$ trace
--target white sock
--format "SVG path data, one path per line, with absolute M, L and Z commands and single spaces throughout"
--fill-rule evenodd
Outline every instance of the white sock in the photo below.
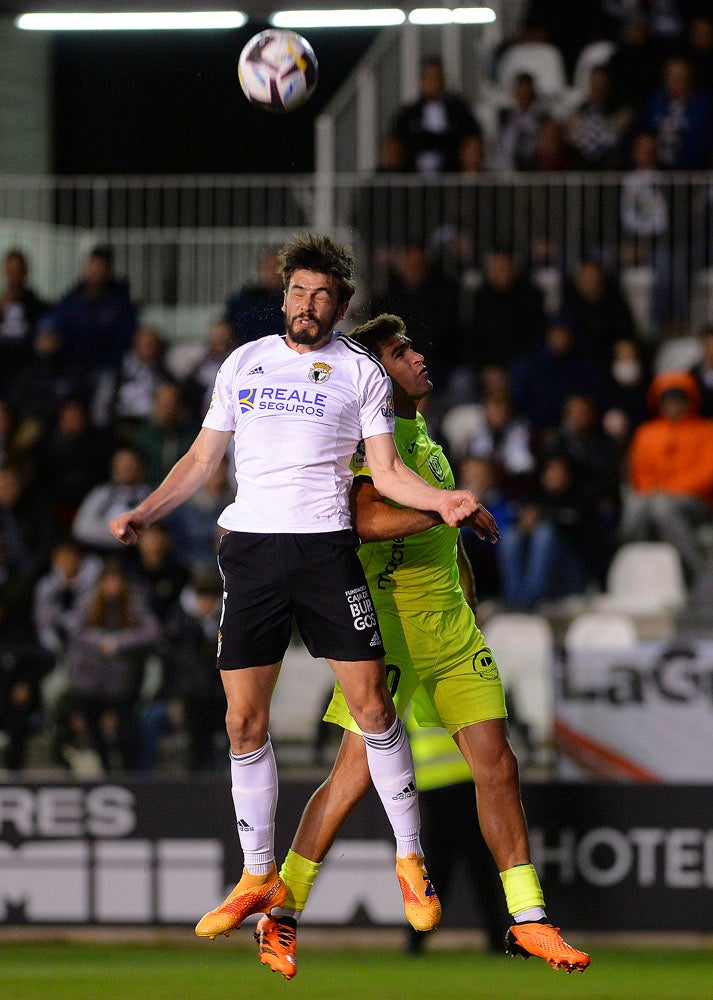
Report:
M 384 807 L 396 838 L 396 855 L 404 858 L 408 853 L 423 854 L 419 837 L 421 824 L 410 744 L 401 721 L 397 718 L 389 730 L 381 734 L 363 734 L 371 778 Z
M 253 875 L 266 875 L 275 863 L 274 842 L 274 825 L 278 794 L 277 768 L 269 734 L 266 743 L 258 749 L 241 755 L 230 754 L 232 782 L 232 794 L 240 842 L 244 855 L 244 867 Z
M 513 914 L 515 923 L 536 922 L 547 917 L 544 908 L 540 907 L 532 907 L 523 911 L 522 911 L 515 915 Z

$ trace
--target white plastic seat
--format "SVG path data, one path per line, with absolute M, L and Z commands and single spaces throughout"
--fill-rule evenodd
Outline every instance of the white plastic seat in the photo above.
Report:
M 638 633 L 634 620 L 628 614 L 612 611 L 592 611 L 579 614 L 567 627 L 564 638 L 564 646 L 567 652 L 586 650 L 618 649 L 634 647 L 638 642 Z
M 616 48 L 615 43 L 609 40 L 603 39 L 590 42 L 582 48 L 576 60 L 573 75 L 573 88 L 582 96 L 586 95 L 588 89 L 591 70 L 608 63 Z
M 473 403 L 465 403 L 451 407 L 444 416 L 441 423 L 441 430 L 448 443 L 449 453 L 455 462 L 465 456 L 468 442 L 483 426 L 484 419 L 482 405 Z
M 542 747 L 550 746 L 552 741 L 554 712 L 553 668 L 554 646 L 552 630 L 546 618 L 540 614 L 495 613 L 484 627 L 486 642 L 493 652 L 507 694 L 514 702 L 518 716 L 528 727 L 536 743 Z
M 667 542 L 642 541 L 625 543 L 615 553 L 608 572 L 606 592 L 593 598 L 593 605 L 596 610 L 616 610 L 633 614 L 654 614 L 679 611 L 686 602 L 686 591 L 680 555 L 675 547 Z
M 565 94 L 568 89 L 564 60 L 559 49 L 550 43 L 544 42 L 524 42 L 513 45 L 505 52 L 498 66 L 497 73 L 498 84 L 502 92 L 511 93 L 514 79 L 519 73 L 530 73 L 534 79 L 536 91 L 543 97 L 557 97 Z
M 655 373 L 659 374 L 672 371 L 687 371 L 701 359 L 702 346 L 700 340 L 694 336 L 686 336 L 667 339 L 662 342 L 654 357 L 654 365 Z

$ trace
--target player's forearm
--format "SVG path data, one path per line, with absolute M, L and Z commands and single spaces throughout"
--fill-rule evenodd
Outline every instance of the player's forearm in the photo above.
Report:
M 356 530 L 361 542 L 379 542 L 413 535 L 443 523 L 441 516 L 434 511 L 422 511 L 409 508 L 404 509 L 396 508 L 382 502 L 375 502 L 357 508 Z
M 386 469 L 377 471 L 371 468 L 372 477 L 376 488 L 382 495 L 408 508 L 412 508 L 418 511 L 432 513 L 438 509 L 442 496 L 441 490 L 428 484 L 415 473 L 402 464 L 396 464 Z M 440 523 L 440 519 L 432 523 Z
M 188 499 L 207 482 L 214 470 L 217 463 L 202 458 L 193 451 L 189 451 L 173 467 L 161 484 L 135 508 L 135 512 L 149 523 L 153 523 L 170 513 Z

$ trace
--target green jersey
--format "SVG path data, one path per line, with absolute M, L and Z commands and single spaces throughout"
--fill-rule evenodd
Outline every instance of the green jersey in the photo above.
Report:
M 457 562 L 458 529 L 442 524 L 416 534 L 383 542 L 371 542 L 359 548 L 359 556 L 365 571 L 370 591 L 377 611 L 385 607 L 402 612 L 446 610 L 458 606 L 464 600 L 459 581 Z M 454 489 L 454 477 L 441 447 L 429 438 L 424 418 L 418 413 L 415 419 L 396 418 L 394 437 L 399 454 L 406 465 L 430 484 L 443 489 Z M 355 478 L 371 476 L 361 448 L 351 461 Z

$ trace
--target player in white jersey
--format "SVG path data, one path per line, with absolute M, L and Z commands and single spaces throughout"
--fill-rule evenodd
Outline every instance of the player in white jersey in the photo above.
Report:
M 125 544 L 134 544 L 145 528 L 184 502 L 209 479 L 233 437 L 238 495 L 218 520 L 226 532 L 220 542 L 219 565 L 224 581 L 224 600 L 218 640 L 218 663 L 226 695 L 233 797 L 244 862 L 242 879 L 223 903 L 200 919 L 195 933 L 211 938 L 239 927 L 245 916 L 283 904 L 287 892 L 275 868 L 274 823 L 277 798 L 276 766 L 268 731 L 270 700 L 290 637 L 293 613 L 309 652 L 326 658 L 339 681 L 352 716 L 364 737 L 371 776 L 395 832 L 398 876 L 411 881 L 431 927 L 437 922 L 432 889 L 425 870 L 419 837 L 420 824 L 410 748 L 386 684 L 381 636 L 349 521 L 350 460 L 360 439 L 378 492 L 405 506 L 434 511 L 447 523 L 456 526 L 476 510 L 477 500 L 467 491 L 442 491 L 428 484 L 403 464 L 394 445 L 391 383 L 381 364 L 365 349 L 333 332 L 354 293 L 352 252 L 325 236 L 295 236 L 278 253 L 284 286 L 285 333 L 244 345 L 231 354 L 218 373 L 212 403 L 196 440 L 163 481 L 141 504 L 111 521 L 110 531 Z

